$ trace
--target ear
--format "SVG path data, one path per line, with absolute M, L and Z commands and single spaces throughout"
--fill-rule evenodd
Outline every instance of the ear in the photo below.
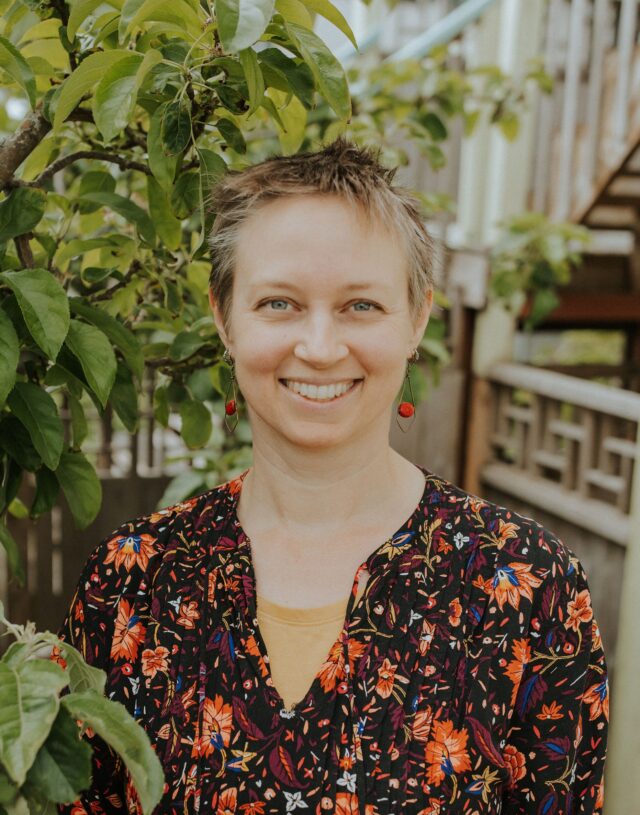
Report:
M 214 296 L 211 288 L 209 288 L 208 293 L 210 305 L 213 313 L 214 319 L 219 335 L 223 342 L 226 348 L 230 348 L 230 342 L 225 330 L 221 311 L 217 301 Z
M 430 316 L 433 303 L 433 292 L 432 290 L 427 293 L 418 317 L 411 347 L 409 354 L 413 349 L 418 347 L 422 339 L 428 323 Z

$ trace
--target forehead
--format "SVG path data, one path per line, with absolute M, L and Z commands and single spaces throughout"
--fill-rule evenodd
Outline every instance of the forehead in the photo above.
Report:
M 283 197 L 260 207 L 240 228 L 236 250 L 235 282 L 239 287 L 252 289 L 264 283 L 276 280 L 297 285 L 352 288 L 358 283 L 396 287 L 407 279 L 407 263 L 404 250 L 396 233 L 378 220 L 370 218 L 362 208 L 333 195 L 312 194 Z

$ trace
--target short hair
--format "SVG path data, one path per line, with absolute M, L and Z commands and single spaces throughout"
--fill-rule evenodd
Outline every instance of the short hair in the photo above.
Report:
M 320 193 L 334 195 L 357 206 L 366 213 L 370 222 L 379 221 L 399 238 L 408 262 L 408 291 L 411 316 L 416 321 L 427 296 L 434 288 L 434 241 L 423 223 L 420 201 L 409 189 L 390 184 L 398 168 L 386 168 L 379 161 L 380 149 L 361 147 L 340 135 L 331 143 L 318 151 L 301 153 L 291 156 L 274 156 L 242 170 L 229 170 L 212 188 L 209 200 L 215 219 L 208 240 L 212 265 L 209 284 L 220 310 L 225 330 L 229 328 L 238 235 L 240 228 L 260 207 L 285 196 Z

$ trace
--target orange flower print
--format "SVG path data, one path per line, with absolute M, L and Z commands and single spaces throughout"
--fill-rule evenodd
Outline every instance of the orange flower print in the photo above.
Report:
M 584 589 L 578 593 L 575 599 L 570 601 L 567 606 L 568 616 L 565 622 L 565 626 L 572 629 L 577 632 L 580 628 L 580 624 L 590 622 L 593 618 L 593 611 L 592 611 L 590 594 L 588 590 Z
M 509 786 L 512 787 L 525 776 L 526 772 L 525 767 L 525 755 L 512 745 L 507 744 L 502 754 L 506 764 L 510 772 L 510 777 Z
M 142 672 L 145 677 L 154 678 L 157 672 L 165 673 L 168 671 L 168 665 L 167 658 L 169 654 L 168 649 L 162 646 L 159 646 L 154 649 L 145 649 L 142 653 Z
M 232 705 L 224 703 L 222 696 L 216 695 L 215 700 L 205 698 L 202 714 L 201 732 L 194 741 L 192 752 L 192 757 L 201 756 L 209 756 L 214 750 L 228 747 L 231 734 L 233 712 Z
M 241 805 L 240 809 L 243 815 L 264 815 L 265 810 L 266 802 L 256 801 Z
M 391 663 L 389 659 L 385 657 L 384 661 L 378 670 L 378 680 L 376 686 L 376 690 L 382 698 L 387 698 L 391 695 L 393 688 L 396 671 L 398 666 Z
M 67 663 L 65 659 L 63 658 L 61 650 L 58 645 L 54 645 L 51 652 L 50 656 L 50 660 L 55 662 L 59 664 L 63 669 L 66 669 Z
M 472 769 L 466 746 L 468 739 L 468 732 L 466 728 L 454 729 L 452 720 L 434 721 L 432 731 L 432 740 L 427 743 L 425 750 L 425 760 L 428 765 L 427 772 L 427 779 L 429 784 L 437 785 L 441 783 L 446 776 Z
M 562 719 L 564 715 L 561 711 L 563 707 L 554 701 L 549 705 L 543 703 L 541 713 L 537 714 L 537 718 L 543 720 L 555 720 Z
M 107 543 L 108 553 L 104 560 L 105 564 L 113 562 L 117 570 L 123 566 L 128 573 L 135 565 L 144 571 L 147 567 L 150 558 L 154 553 L 153 543 L 156 541 L 153 535 L 143 534 L 120 535 L 113 538 Z
M 322 666 L 319 673 L 319 677 L 322 688 L 327 692 L 334 690 L 337 686 L 345 677 L 345 664 L 342 643 L 336 642 L 332 647 L 327 660 Z
M 524 597 L 531 601 L 533 597 L 532 589 L 541 586 L 542 580 L 531 574 L 532 564 L 513 562 L 505 566 L 498 568 L 491 584 L 491 591 L 502 611 L 507 601 L 514 609 L 519 610 L 520 598 Z
M 359 815 L 359 807 L 357 794 L 346 792 L 337 792 L 336 799 L 335 815 Z
M 420 636 L 419 647 L 420 653 L 423 657 L 428 652 L 435 634 L 435 624 L 430 623 L 426 620 L 423 620 L 422 631 Z
M 441 811 L 441 804 L 439 799 L 431 798 L 427 807 L 422 809 L 417 815 L 440 815 Z
M 602 646 L 602 642 L 599 627 L 595 619 L 592 619 L 592 641 L 591 652 L 599 650 Z
M 237 788 L 227 788 L 220 792 L 217 798 L 217 803 L 214 797 L 213 807 L 216 815 L 235 815 L 237 803 Z
M 110 654 L 112 659 L 123 659 L 131 661 L 136 659 L 140 645 L 144 639 L 146 629 L 134 611 L 134 607 L 123 597 L 118 604 L 118 612 L 115 624 Z
M 162 520 L 175 513 L 188 511 L 190 509 L 200 500 L 200 496 L 195 496 L 194 498 L 183 501 L 171 506 L 152 513 L 150 515 L 148 520 L 152 523 L 157 523 Z
M 519 527 L 515 524 L 511 522 L 506 522 L 502 519 L 499 519 L 499 529 L 496 538 L 500 544 L 500 548 L 509 540 L 518 536 Z
M 609 703 L 608 682 L 606 679 L 601 682 L 591 686 L 583 695 L 581 700 L 590 705 L 589 720 L 591 721 L 597 718 L 603 713 L 607 721 L 609 720 Z
M 513 658 L 506 667 L 505 672 L 506 676 L 510 679 L 513 684 L 511 696 L 511 705 L 514 705 L 517 694 L 525 669 L 531 658 L 531 651 L 528 638 L 513 641 L 512 648 Z
M 462 611 L 462 606 L 458 599 L 455 599 L 450 602 L 449 607 L 449 621 L 451 625 L 455 627 L 459 625 Z
M 200 614 L 197 609 L 198 607 L 198 602 L 194 600 L 187 603 L 181 603 L 179 615 L 175 623 L 189 629 L 195 629 L 195 620 L 200 619 Z
M 425 710 L 418 711 L 415 715 L 413 722 L 412 731 L 413 736 L 417 741 L 426 742 L 430 734 L 432 721 L 432 710 L 429 705 Z

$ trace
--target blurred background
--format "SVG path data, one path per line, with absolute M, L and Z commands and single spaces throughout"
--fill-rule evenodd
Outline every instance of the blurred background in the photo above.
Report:
M 606 798 L 606 815 L 636 813 L 640 785 L 640 721 L 637 687 L 640 673 L 640 634 L 634 593 L 640 582 L 640 472 L 637 467 L 640 406 L 640 85 L 639 11 L 637 0 L 431 0 L 354 2 L 336 2 L 360 49 L 330 19 L 317 15 L 312 27 L 346 70 L 353 106 L 351 122 L 337 121 L 325 105 L 307 113 L 297 139 L 267 124 L 244 129 L 245 151 L 234 141 L 224 153 L 226 163 L 250 163 L 274 152 L 306 149 L 341 132 L 382 148 L 387 163 L 399 165 L 396 181 L 420 193 L 429 229 L 438 240 L 438 297 L 413 383 L 418 403 L 414 424 L 405 433 L 393 423 L 392 444 L 410 459 L 473 492 L 536 519 L 559 536 L 584 563 L 611 673 L 613 710 Z M 100 480 L 101 500 L 82 530 L 69 491 L 37 517 L 26 520 L 39 484 L 26 477 L 6 521 L 25 571 L 22 585 L 12 579 L 5 551 L 0 549 L 0 597 L 10 619 L 53 629 L 62 621 L 86 556 L 119 523 L 199 493 L 241 472 L 250 462 L 250 430 L 243 416 L 233 435 L 224 427 L 222 403 L 229 379 L 221 362 L 175 373 L 160 357 L 167 352 L 176 364 L 194 356 L 175 352 L 190 324 L 152 326 L 147 313 L 144 373 L 136 387 L 136 422 L 128 421 L 122 403 L 99 406 L 85 395 L 78 396 L 87 423 L 81 447 Z M 99 246 L 55 255 L 59 268 L 77 272 L 87 297 L 105 278 L 94 271 L 106 262 Z M 86 177 L 93 165 L 74 173 L 51 175 L 48 193 L 63 197 L 84 183 L 84 215 L 103 219 Z M 0 131 L 9 136 L 28 113 L 29 102 L 9 84 L 0 90 Z M 206 297 L 207 256 L 190 254 L 186 268 L 190 282 Z M 78 409 L 62 393 L 58 405 L 66 434 L 76 434 Z M 0 446 L 12 457 L 12 427 L 0 425 Z M 193 436 L 205 405 L 209 431 L 204 441 Z M 132 167 L 109 164 L 109 172 L 123 185 Z M 51 155 L 38 166 L 17 172 L 22 179 L 39 177 Z M 190 212 L 173 206 L 188 233 Z M 23 48 L 33 66 L 38 55 Z M 115 217 L 112 229 L 127 227 Z

